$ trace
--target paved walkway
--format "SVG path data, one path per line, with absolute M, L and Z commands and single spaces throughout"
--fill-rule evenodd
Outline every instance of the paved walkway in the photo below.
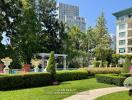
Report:
M 81 92 L 77 94 L 70 97 L 63 99 L 66 100 L 93 100 L 97 98 L 98 97 L 108 94 L 116 92 L 128 90 L 128 88 L 122 87 L 111 87 L 109 88 L 104 88 L 91 90 L 83 92 Z

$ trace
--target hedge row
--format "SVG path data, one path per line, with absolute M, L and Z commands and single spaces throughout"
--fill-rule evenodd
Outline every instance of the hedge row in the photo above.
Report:
M 122 70 L 122 68 L 88 68 L 86 69 L 88 73 L 89 74 L 120 74 Z
M 126 78 L 126 77 L 116 74 L 96 74 L 96 76 L 95 76 L 97 81 L 102 83 L 113 84 L 119 86 L 123 86 L 123 83 Z
M 74 70 L 68 71 L 69 70 L 65 71 L 61 71 L 56 74 L 56 78 L 57 80 L 62 82 L 63 81 L 77 80 L 91 78 L 89 77 L 94 77 L 90 74 L 88 74 L 86 70 Z
M 29 73 L 31 74 L 15 75 L 7 75 L 7 76 L 5 75 L 0 77 L 0 90 L 8 90 L 17 89 L 26 88 L 37 87 L 41 86 L 50 85 L 51 83 L 51 75 L 48 73 Z M 76 71 L 63 71 L 57 72 L 56 77 L 57 80 L 61 82 L 63 81 L 67 81 L 74 80 L 84 79 L 88 78 L 88 74 L 86 70 L 78 70 Z
M 38 74 L 34 73 L 36 74 L 30 74 L 16 75 L 11 75 L 0 77 L 0 90 L 10 90 L 14 89 L 27 88 L 33 87 L 44 86 L 50 84 L 51 78 L 51 77 L 49 73 L 36 73 Z

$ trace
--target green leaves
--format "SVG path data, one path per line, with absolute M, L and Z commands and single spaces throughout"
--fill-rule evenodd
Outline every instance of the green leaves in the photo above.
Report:
M 55 60 L 54 54 L 53 50 L 50 54 L 50 58 L 49 58 L 47 67 L 46 68 L 47 72 L 49 72 L 51 74 L 53 79 L 56 77 L 54 76 L 56 73 L 56 68 L 55 63 L 56 65 Z

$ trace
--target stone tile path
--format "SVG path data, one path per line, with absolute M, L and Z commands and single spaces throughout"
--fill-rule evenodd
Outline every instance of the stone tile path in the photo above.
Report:
M 87 91 L 81 92 L 77 94 L 64 99 L 62 100 L 93 100 L 97 98 L 98 97 L 108 94 L 116 92 L 124 91 L 128 90 L 128 88 L 122 87 L 111 87 L 109 88 L 103 88 L 91 90 Z

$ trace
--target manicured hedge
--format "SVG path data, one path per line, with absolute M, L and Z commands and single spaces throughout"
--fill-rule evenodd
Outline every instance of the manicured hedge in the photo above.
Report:
M 90 77 L 93 77 L 89 74 L 88 74 L 86 70 L 70 70 L 72 71 L 66 70 L 68 71 L 61 71 L 56 74 L 56 78 L 57 80 L 63 82 L 61 81 L 66 81 L 75 80 L 86 79 Z
M 123 83 L 126 78 L 126 77 L 116 74 L 96 74 L 96 76 L 95 76 L 97 81 L 102 83 L 113 84 L 119 86 L 123 86 Z
M 29 74 L 9 75 L 4 75 L 0 77 L 0 90 L 8 90 L 17 89 L 26 88 L 37 87 L 41 86 L 50 85 L 51 83 L 51 75 L 48 73 L 27 73 Z M 57 80 L 61 82 L 66 81 L 68 81 L 77 80 L 89 78 L 87 77 L 91 75 L 88 75 L 88 74 L 86 70 L 74 70 L 70 71 L 61 71 L 57 72 L 57 74 L 55 76 Z
M 129 77 L 132 76 L 132 74 L 128 73 L 121 73 L 120 75 L 125 77 Z
M 88 73 L 89 74 L 120 74 L 122 70 L 122 68 L 88 68 L 86 69 Z
M 26 88 L 35 87 L 49 85 L 51 80 L 51 77 L 49 73 L 32 73 L 34 74 L 30 74 L 16 75 L 9 75 L 1 77 L 0 78 L 0 90 L 10 90 L 15 89 Z

